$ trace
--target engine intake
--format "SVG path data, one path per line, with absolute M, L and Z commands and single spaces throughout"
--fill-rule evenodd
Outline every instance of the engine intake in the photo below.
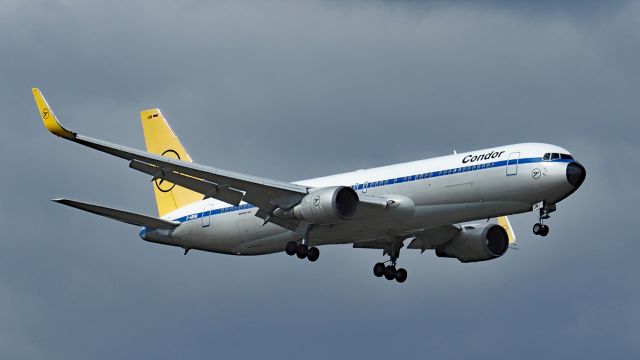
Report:
M 470 228 L 464 227 L 459 234 L 447 243 L 435 249 L 437 257 L 447 257 L 456 258 L 462 262 L 473 262 L 490 260 L 500 257 L 507 251 L 509 244 L 508 235 L 504 228 L 499 225 L 493 224 L 483 227 L 474 227 Z
M 337 186 L 335 187 L 330 187 L 314 190 L 303 198 L 300 203 L 293 208 L 293 215 L 300 220 L 304 220 L 311 224 L 330 224 L 335 223 L 352 218 L 357 213 L 359 205 L 359 199 L 357 194 L 352 188 L 343 186 Z

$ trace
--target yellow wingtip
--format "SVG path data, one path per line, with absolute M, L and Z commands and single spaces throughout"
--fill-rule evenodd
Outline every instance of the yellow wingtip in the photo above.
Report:
M 498 220 L 498 224 L 504 228 L 508 235 L 509 239 L 509 245 L 513 245 L 517 244 L 517 240 L 514 232 L 509 220 L 508 220 L 507 216 L 502 216 L 497 219 Z
M 76 134 L 64 128 L 57 119 L 54 114 L 51 108 L 46 101 L 40 90 L 37 88 L 32 88 L 32 92 L 42 120 L 46 128 L 52 133 L 58 136 L 63 137 L 68 139 L 72 139 L 76 137 Z

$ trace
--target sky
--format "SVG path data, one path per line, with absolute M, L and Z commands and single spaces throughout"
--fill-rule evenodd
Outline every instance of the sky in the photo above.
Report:
M 640 353 L 640 301 L 637 227 L 640 84 L 640 1 L 196 1 L 149 1 L 0 0 L 0 149 L 5 155 L 0 183 L 4 191 L 0 209 L 0 356 L 4 359 L 164 359 L 187 358 L 245 359 L 408 358 L 538 359 L 542 358 L 629 359 Z M 588 169 L 586 182 L 552 214 L 550 235 L 543 239 L 530 233 L 537 216 L 531 213 L 512 216 L 520 247 L 493 261 L 469 264 L 436 257 L 432 252 L 402 251 L 399 264 L 410 272 L 405 284 L 373 278 L 372 266 L 383 258 L 378 250 L 353 249 L 348 245 L 322 247 L 320 260 L 312 264 L 278 254 L 255 257 L 238 257 L 193 251 L 184 257 L 180 249 L 146 243 L 137 237 L 137 228 L 51 203 L 52 198 L 67 197 L 154 215 L 156 210 L 148 176 L 130 170 L 125 161 L 52 137 L 42 126 L 29 88 L 39 86 L 63 123 L 79 133 L 138 148 L 144 148 L 138 112 L 159 106 L 196 162 L 264 177 L 293 180 L 519 142 L 546 142 L 566 147 Z

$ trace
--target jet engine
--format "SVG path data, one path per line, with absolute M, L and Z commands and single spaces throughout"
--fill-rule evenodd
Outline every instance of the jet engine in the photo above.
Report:
M 439 257 L 448 257 L 455 258 L 464 263 L 490 260 L 500 257 L 507 251 L 509 244 L 509 240 L 508 235 L 504 228 L 499 225 L 492 224 L 484 227 L 466 226 L 450 241 L 436 248 L 436 255 Z
M 335 223 L 352 218 L 358 210 L 359 204 L 359 199 L 357 194 L 352 188 L 343 186 L 336 186 L 317 189 L 305 196 L 298 205 L 293 208 L 293 215 L 298 219 L 306 221 L 312 224 L 330 224 Z

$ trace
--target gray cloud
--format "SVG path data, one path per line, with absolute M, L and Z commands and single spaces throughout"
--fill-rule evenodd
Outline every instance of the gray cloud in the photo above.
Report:
M 299 353 L 309 358 L 344 357 L 413 357 L 536 358 L 544 357 L 625 358 L 638 351 L 637 233 L 633 227 L 640 191 L 635 184 L 638 124 L 640 9 L 637 2 L 489 2 L 481 6 L 465 2 L 425 7 L 417 2 L 235 2 L 148 2 L 4 1 L 0 7 L 0 69 L 1 149 L 5 155 L 0 223 L 5 231 L 0 252 L 0 354 L 7 358 L 162 358 L 214 356 L 218 358 L 278 358 Z M 318 264 L 299 263 L 281 254 L 244 258 L 194 252 L 184 257 L 178 250 L 141 242 L 134 228 L 61 207 L 47 200 L 63 195 L 148 213 L 155 212 L 149 178 L 129 170 L 126 163 L 51 137 L 41 126 L 28 88 L 39 85 L 63 122 L 84 134 L 143 148 L 137 111 L 158 105 L 197 161 L 258 175 L 291 180 L 514 142 L 541 141 L 567 146 L 588 168 L 588 179 L 581 190 L 561 204 L 551 220 L 552 235 L 544 240 L 530 236 L 533 214 L 513 216 L 522 248 L 494 262 L 464 265 L 427 254 L 404 252 L 401 259 L 411 278 L 401 287 L 378 281 L 369 274 L 380 253 L 341 246 L 326 247 Z
M 531 17 L 542 16 L 540 17 L 559 16 L 568 18 L 594 21 L 598 19 L 606 19 L 629 6 L 633 2 L 629 0 L 617 0 L 604 2 L 595 0 L 584 1 L 574 0 L 559 1 L 545 0 L 539 1 L 517 0 L 494 0 L 482 1 L 460 0 L 380 0 L 376 2 L 392 7 L 405 8 L 410 11 L 420 10 L 425 11 L 430 11 L 454 7 L 496 11 L 508 11 Z M 355 0 L 355 3 L 365 6 L 372 2 Z

